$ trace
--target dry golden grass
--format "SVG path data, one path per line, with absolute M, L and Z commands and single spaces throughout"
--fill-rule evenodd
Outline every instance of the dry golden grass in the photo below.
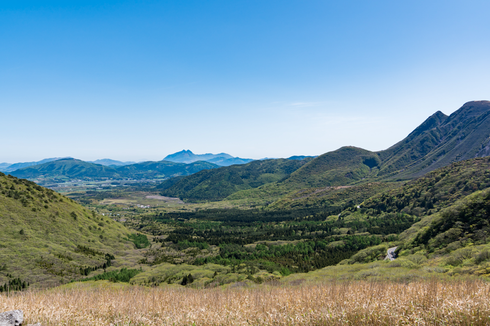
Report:
M 490 284 L 482 281 L 457 281 L 451 282 L 429 281 L 405 284 L 384 282 L 357 282 L 333 283 L 299 286 L 279 286 L 251 288 L 210 289 L 200 290 L 182 288 L 104 287 L 59 289 L 0 296 L 0 311 L 19 309 L 23 310 L 28 323 L 37 322 L 47 325 L 490 325 Z

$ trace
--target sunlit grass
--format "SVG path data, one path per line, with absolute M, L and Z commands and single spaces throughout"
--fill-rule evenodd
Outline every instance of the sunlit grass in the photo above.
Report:
M 0 296 L 0 311 L 23 309 L 27 323 L 38 322 L 46 325 L 488 325 L 490 321 L 490 284 L 480 280 L 444 282 L 432 281 L 406 283 L 384 282 L 334 282 L 301 286 L 262 286 L 253 288 L 231 287 L 226 289 L 150 288 L 131 286 L 120 287 L 104 282 L 95 287 L 91 284 L 42 291 Z

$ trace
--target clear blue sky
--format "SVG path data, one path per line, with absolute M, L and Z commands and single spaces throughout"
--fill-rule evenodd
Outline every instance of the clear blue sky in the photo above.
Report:
M 254 158 L 321 154 L 347 144 L 373 150 L 385 149 L 401 139 L 438 109 L 449 115 L 469 100 L 490 99 L 490 1 L 416 1 L 376 1 L 254 0 L 96 1 L 0 0 L 0 84 L 1 142 L 0 162 L 30 161 L 50 157 L 70 156 L 86 160 L 109 158 L 124 160 L 159 160 L 168 154 L 190 148 L 194 153 L 226 152 L 236 156 Z

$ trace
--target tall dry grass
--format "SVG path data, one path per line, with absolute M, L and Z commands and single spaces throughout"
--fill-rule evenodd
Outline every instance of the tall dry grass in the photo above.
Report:
M 28 322 L 40 322 L 44 325 L 226 325 L 490 325 L 490 285 L 482 281 L 459 281 L 449 282 L 431 281 L 405 284 L 382 282 L 366 282 L 334 283 L 300 286 L 280 286 L 272 287 L 198 290 L 185 288 L 175 289 L 132 287 L 121 289 L 114 288 L 54 290 L 24 293 L 0 297 L 0 311 L 19 309 L 23 310 Z

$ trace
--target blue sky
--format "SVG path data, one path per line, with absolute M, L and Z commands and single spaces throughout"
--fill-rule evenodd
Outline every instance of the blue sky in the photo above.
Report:
M 88 160 L 107 158 L 123 160 L 159 160 L 168 154 L 190 148 L 194 153 L 226 152 L 236 156 L 254 158 L 321 154 L 349 144 L 374 151 L 384 149 L 400 140 L 438 109 L 449 115 L 469 100 L 490 99 L 490 44 L 489 1 L 375 1 L 255 0 L 105 1 L 32 1 L 0 1 L 0 112 L 2 117 L 0 162 L 15 162 L 67 156 Z

